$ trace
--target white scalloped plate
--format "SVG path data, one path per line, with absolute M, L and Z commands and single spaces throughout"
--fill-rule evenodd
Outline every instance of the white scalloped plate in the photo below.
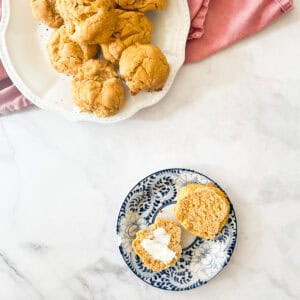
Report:
M 79 121 L 83 120 L 101 123 L 111 123 L 120 121 L 129 118 L 141 109 L 155 104 L 161 100 L 167 93 L 171 87 L 176 75 L 183 63 L 185 58 L 185 46 L 190 24 L 190 19 L 187 1 L 179 0 L 169 0 L 166 10 L 159 12 L 153 12 L 147 15 L 152 19 L 154 25 L 154 30 L 153 43 L 160 47 L 166 55 L 171 67 L 171 72 L 165 87 L 161 92 L 151 93 L 141 93 L 136 96 L 131 96 L 127 93 L 127 98 L 125 106 L 117 115 L 107 118 L 99 118 L 92 114 L 78 112 L 71 99 L 71 89 L 70 84 L 71 78 L 57 73 L 50 67 L 47 56 L 45 44 L 47 43 L 51 30 L 40 24 L 35 21 L 31 15 L 30 0 L 3 0 L 2 7 L 3 18 L 0 27 L 0 56 L 7 73 L 20 91 L 37 106 L 45 110 L 61 112 L 67 119 L 74 121 Z

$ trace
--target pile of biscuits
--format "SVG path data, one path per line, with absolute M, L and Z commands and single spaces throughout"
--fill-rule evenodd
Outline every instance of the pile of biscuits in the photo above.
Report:
M 225 193 L 220 189 L 213 185 L 188 184 L 181 189 L 177 196 L 177 202 L 174 211 L 175 217 L 180 225 L 191 234 L 206 239 L 215 239 L 216 235 L 221 232 L 228 219 L 230 211 L 230 203 Z M 162 220 L 157 218 L 154 224 L 150 225 L 149 230 L 141 230 L 137 232 L 136 237 L 132 244 L 134 252 L 139 256 L 147 268 L 154 271 L 161 271 L 175 264 L 180 258 L 182 249 L 180 243 L 181 233 L 181 229 L 175 222 L 168 220 Z M 152 255 L 143 246 L 143 241 L 146 239 L 154 240 L 154 230 L 162 227 L 169 236 L 169 242 L 168 246 L 169 250 L 174 252 L 174 257 L 168 261 L 163 261 Z M 158 250 L 162 253 L 162 248 Z
M 122 81 L 127 85 L 131 94 L 135 95 L 141 91 L 153 92 L 162 90 L 169 76 L 170 69 L 167 59 L 160 49 L 151 43 L 153 28 L 152 23 L 145 14 L 146 11 L 165 9 L 167 0 L 31 0 L 32 11 L 35 18 L 52 28 L 56 28 L 49 41 L 47 48 L 52 67 L 58 72 L 74 76 L 72 83 L 72 99 L 82 112 L 93 113 L 100 117 L 106 117 L 117 113 L 123 105 L 125 100 L 125 91 Z M 114 67 L 119 67 L 119 76 Z

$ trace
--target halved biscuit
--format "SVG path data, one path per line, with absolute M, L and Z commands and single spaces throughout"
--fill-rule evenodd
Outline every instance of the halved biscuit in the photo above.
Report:
M 145 265 L 148 268 L 154 271 L 160 271 L 166 269 L 175 264 L 181 255 L 182 249 L 180 244 L 181 238 L 181 229 L 174 221 L 164 220 L 157 218 L 154 224 L 149 227 L 149 231 L 145 230 L 140 230 L 137 234 L 135 239 L 132 244 L 134 252 L 138 255 Z
M 212 185 L 188 184 L 179 191 L 177 198 L 177 203 L 174 210 L 176 218 L 185 229 L 191 233 L 197 236 L 208 239 L 214 239 L 217 233 L 219 233 L 227 222 L 230 210 L 230 205 L 227 197 L 223 191 Z

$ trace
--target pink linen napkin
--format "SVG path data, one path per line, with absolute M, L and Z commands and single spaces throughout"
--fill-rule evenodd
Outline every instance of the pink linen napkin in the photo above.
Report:
M 191 28 L 187 43 L 186 54 L 186 63 L 196 62 L 218 51 L 227 47 L 244 38 L 262 30 L 268 25 L 286 13 L 292 10 L 294 6 L 293 0 L 203 0 L 188 0 L 191 14 Z
M 13 84 L 11 80 L 9 79 L 3 66 L 0 59 L 0 115 L 6 113 L 14 111 L 19 110 L 28 106 L 32 104 L 17 90 L 17 89 Z M 2 11 L 2 0 L 0 0 L 0 19 L 1 21 Z
M 16 111 L 31 105 L 31 104 L 18 90 L 13 84 L 11 80 L 8 78 L 6 73 L 0 60 L 0 115 L 6 113 Z
M 291 10 L 293 7 L 293 0 L 188 0 L 191 17 L 191 26 L 186 49 L 186 63 L 196 62 L 220 50 L 225 48 L 238 41 L 263 29 L 275 20 Z M 0 61 L 0 114 L 18 110 L 31 104 L 28 100 L 24 98 L 9 79 Z M 0 0 L 0 20 L 2 13 L 2 0 Z

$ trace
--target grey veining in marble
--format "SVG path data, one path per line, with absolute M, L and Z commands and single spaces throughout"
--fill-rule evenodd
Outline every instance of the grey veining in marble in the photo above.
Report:
M 191 291 L 176 294 L 176 299 L 279 299 L 300 299 L 300 225 L 300 161 L 300 37 L 299 33 L 300 13 L 296 11 L 278 22 L 264 32 L 202 62 L 183 67 L 169 95 L 156 106 L 142 111 L 124 123 L 105 126 L 83 123 L 69 123 L 56 114 L 34 109 L 0 118 L 0 300 L 65 300 L 174 299 L 175 294 L 156 289 L 144 284 L 129 271 L 119 255 L 115 235 L 116 216 L 122 201 L 131 187 L 143 177 L 156 170 L 171 167 L 185 167 L 198 170 L 212 177 L 227 191 L 235 207 L 239 226 L 237 248 L 229 265 L 221 274 L 207 285 Z

